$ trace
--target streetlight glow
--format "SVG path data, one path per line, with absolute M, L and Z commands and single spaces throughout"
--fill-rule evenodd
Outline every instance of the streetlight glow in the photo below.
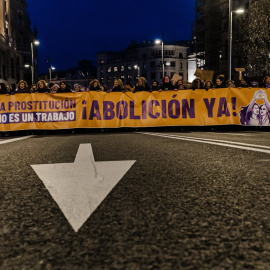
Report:
M 37 40 L 36 39 L 33 43 L 37 46 L 41 43 Z
M 155 42 L 155 44 L 161 44 L 162 41 L 160 39 L 156 39 Z
M 29 68 L 31 66 L 29 64 L 25 64 L 24 66 L 25 68 Z
M 235 13 L 240 14 L 244 13 L 246 11 L 243 9 L 239 9 L 235 11 Z

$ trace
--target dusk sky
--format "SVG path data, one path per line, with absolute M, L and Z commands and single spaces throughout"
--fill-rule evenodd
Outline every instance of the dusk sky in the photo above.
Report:
M 187 40 L 191 38 L 191 31 L 195 16 L 195 0 L 168 0 L 164 1 L 152 0 L 40 0 L 27 0 L 32 29 L 36 23 L 38 31 L 40 44 L 39 49 L 39 72 L 48 72 L 48 65 L 46 59 L 51 58 L 52 65 L 58 70 L 65 70 L 72 67 L 76 67 L 79 60 L 87 59 L 92 61 L 96 66 L 96 56 L 99 51 L 119 51 L 124 50 L 132 39 L 139 43 L 145 40 L 152 40 L 156 38 L 161 38 L 163 31 L 165 41 Z

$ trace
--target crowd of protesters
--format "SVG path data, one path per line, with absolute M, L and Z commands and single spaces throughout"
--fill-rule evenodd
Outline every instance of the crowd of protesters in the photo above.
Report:
M 255 82 L 248 83 L 244 77 L 236 83 L 231 80 L 226 81 L 223 75 L 218 76 L 214 83 L 210 80 L 203 81 L 198 77 L 191 82 L 184 83 L 183 79 L 178 79 L 174 84 L 168 75 L 165 75 L 161 83 L 154 79 L 150 85 L 144 77 L 140 77 L 137 84 L 135 85 L 128 81 L 125 83 L 120 79 L 115 79 L 113 87 L 111 89 L 101 85 L 101 84 L 97 79 L 93 79 L 89 84 L 89 87 L 86 88 L 76 83 L 73 88 L 65 81 L 61 81 L 57 84 L 48 85 L 45 80 L 41 80 L 35 85 L 29 87 L 26 81 L 20 80 L 17 85 L 15 84 L 7 85 L 3 83 L 0 83 L 0 94 L 12 95 L 20 93 L 49 93 L 53 94 L 58 93 L 68 93 L 99 91 L 110 93 L 111 92 L 132 92 L 134 93 L 144 91 L 152 92 L 157 91 L 176 90 L 174 91 L 191 89 L 194 90 L 199 89 L 208 91 L 209 89 L 228 88 L 236 88 L 234 87 L 242 88 L 257 87 L 270 88 L 270 76 L 266 76 L 261 83 Z

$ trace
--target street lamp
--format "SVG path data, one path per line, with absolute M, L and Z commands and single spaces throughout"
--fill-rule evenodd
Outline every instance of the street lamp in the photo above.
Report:
M 32 65 L 31 69 L 32 73 L 32 86 L 34 83 L 34 45 L 37 46 L 40 44 L 38 40 L 33 40 L 35 41 L 31 42 L 31 49 L 32 61 Z
M 161 44 L 162 48 L 161 53 L 162 51 L 162 73 L 164 78 L 164 33 L 162 33 L 162 40 L 158 39 L 155 40 L 155 44 Z
M 134 68 L 137 69 L 138 69 L 138 80 L 140 76 L 140 69 L 139 65 L 134 65 Z
M 229 80 L 231 80 L 231 75 L 232 57 L 232 18 L 233 12 L 239 14 L 241 14 L 245 12 L 245 10 L 243 9 L 239 9 L 235 11 L 232 11 L 232 0 L 229 0 L 229 34 L 228 36 L 229 40 L 228 44 L 229 43 L 228 49 L 229 51 L 228 56 L 229 54 L 229 58 L 228 62 L 229 62 L 228 68 Z
M 51 66 L 49 68 L 49 83 L 51 83 L 51 76 L 52 70 L 55 70 L 55 67 Z

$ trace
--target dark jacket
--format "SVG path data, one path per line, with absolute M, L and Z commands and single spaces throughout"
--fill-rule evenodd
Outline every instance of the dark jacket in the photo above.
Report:
M 174 90 L 175 87 L 174 86 L 171 82 L 167 83 L 164 83 L 160 85 L 159 89 L 166 90 Z
M 149 85 L 147 84 L 145 84 L 145 87 L 136 85 L 135 88 L 135 92 L 145 91 L 149 91 L 150 89 Z

